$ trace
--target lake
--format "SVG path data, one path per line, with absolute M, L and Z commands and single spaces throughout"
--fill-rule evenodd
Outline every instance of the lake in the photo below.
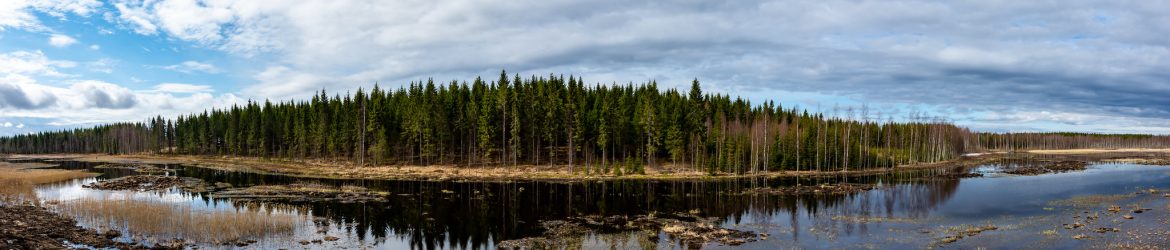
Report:
M 924 248 L 931 247 L 1046 248 L 1050 249 L 1139 246 L 1166 246 L 1170 237 L 1166 191 L 1170 191 L 1170 167 L 1098 162 L 1081 171 L 1025 176 L 1005 174 L 1001 171 L 1018 166 L 1013 161 L 975 167 L 905 171 L 863 176 L 837 176 L 693 181 L 632 180 L 572 182 L 453 182 L 345 180 L 305 178 L 224 171 L 177 165 L 158 165 L 169 174 L 239 187 L 304 183 L 340 186 L 360 186 L 386 193 L 388 202 L 362 203 L 320 202 L 243 202 L 175 189 L 142 192 L 93 190 L 81 186 L 92 182 L 136 174 L 132 169 L 94 168 L 102 163 L 55 161 L 61 169 L 84 169 L 103 174 L 98 177 L 38 186 L 35 193 L 44 203 L 60 204 L 86 200 L 130 200 L 180 207 L 189 211 L 234 213 L 243 211 L 282 216 L 291 229 L 245 237 L 256 241 L 248 247 L 268 249 L 286 248 L 467 249 L 494 249 L 502 241 L 543 235 L 541 222 L 584 216 L 628 216 L 683 213 L 715 218 L 720 227 L 762 234 L 757 240 L 734 247 L 750 249 L 801 248 Z M 688 248 L 663 232 L 621 231 L 592 233 L 569 240 L 568 248 Z M 874 189 L 855 193 L 794 195 L 744 194 L 751 188 L 837 183 L 874 184 Z M 136 240 L 150 243 L 194 234 L 190 232 L 166 232 L 128 228 L 129 222 L 76 215 L 84 227 L 109 227 L 123 232 L 119 240 Z M 954 172 L 981 173 L 983 178 L 937 178 L 941 174 Z M 203 248 L 233 247 L 206 242 L 190 243 Z M 719 249 L 732 247 L 711 242 L 700 247 Z M 302 243 L 327 236 L 337 237 L 332 241 Z M 1109 212 L 1110 205 L 1121 206 L 1121 212 Z

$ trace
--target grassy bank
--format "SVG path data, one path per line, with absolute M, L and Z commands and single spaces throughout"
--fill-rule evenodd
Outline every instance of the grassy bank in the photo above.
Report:
M 553 181 L 617 180 L 628 179 L 685 180 L 756 177 L 785 177 L 839 175 L 865 175 L 899 171 L 951 167 L 975 166 L 1010 157 L 1092 156 L 1117 155 L 1122 154 L 1135 159 L 1158 158 L 1151 156 L 1170 154 L 1170 149 L 1125 148 L 1113 149 L 1030 150 L 1008 154 L 1001 152 L 982 153 L 939 162 L 906 165 L 890 168 L 877 168 L 841 171 L 819 171 L 813 170 L 789 171 L 772 171 L 764 173 L 720 173 L 712 174 L 694 169 L 687 165 L 667 164 L 645 167 L 643 174 L 620 174 L 615 171 L 602 171 L 579 165 L 572 167 L 565 165 L 531 165 L 472 167 L 452 165 L 432 165 L 428 166 L 398 165 L 363 166 L 348 160 L 318 159 L 295 160 L 251 157 L 148 154 L 125 154 L 121 155 L 89 154 L 11 155 L 9 159 L 65 159 L 81 161 L 133 164 L 172 164 L 193 166 L 220 170 L 317 178 L 391 180 L 438 180 L 499 181 L 534 180 Z
M 1118 148 L 1114 149 L 1072 149 L 1050 150 L 1030 150 L 1025 152 L 1034 154 L 1055 155 L 1068 155 L 1091 154 L 1118 153 L 1170 153 L 1170 148 Z
M 717 173 L 713 175 L 684 165 L 667 164 L 645 167 L 644 173 L 634 174 L 619 174 L 615 171 L 605 172 L 587 169 L 580 165 L 573 167 L 566 165 L 532 165 L 472 167 L 445 165 L 415 166 L 408 165 L 362 166 L 350 161 L 321 159 L 302 160 L 270 159 L 248 157 L 137 154 L 115 155 L 93 154 L 58 154 L 54 155 L 11 155 L 11 159 L 64 159 L 93 162 L 164 164 L 179 164 L 220 170 L 319 178 L 344 179 L 401 180 L 434 180 L 503 181 L 531 180 L 552 181 L 620 180 L 627 179 L 680 180 L 693 180 L 752 177 L 769 177 L 878 174 L 886 172 L 960 166 L 972 166 L 1003 158 L 1003 154 L 987 154 L 974 157 L 962 157 L 948 161 L 899 166 L 894 168 L 878 168 L 843 171 L 817 171 L 813 170 L 791 171 L 774 171 L 763 173 Z
M 37 200 L 36 194 L 34 191 L 34 185 L 53 183 L 76 179 L 93 177 L 99 174 L 79 171 L 51 169 L 38 169 L 40 168 L 53 166 L 48 164 L 38 163 L 16 163 L 0 162 L 0 204 L 35 204 Z

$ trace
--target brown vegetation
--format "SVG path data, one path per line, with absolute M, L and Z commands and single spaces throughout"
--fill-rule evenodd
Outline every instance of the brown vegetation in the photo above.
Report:
M 141 248 L 113 241 L 110 236 L 116 237 L 116 234 L 87 230 L 77 226 L 74 220 L 53 213 L 41 207 L 18 205 L 0 206 L 0 249 L 65 249 L 70 248 L 62 243 L 67 240 L 72 243 L 105 249 L 105 248 L 134 249 Z
M 1003 173 L 1019 175 L 1037 175 L 1055 172 L 1065 172 L 1086 170 L 1088 163 L 1081 161 L 1046 161 L 1036 165 L 1026 165 L 1004 171 Z
M 56 207 L 58 212 L 76 217 L 93 225 L 106 225 L 112 228 L 119 228 L 127 231 L 134 235 L 150 235 L 157 238 L 168 237 L 181 238 L 189 241 L 211 243 L 231 242 L 247 239 L 258 239 L 278 234 L 290 234 L 302 218 L 296 215 L 245 210 L 225 211 L 199 211 L 183 204 L 176 205 L 163 203 L 133 200 L 79 200 L 61 203 Z
M 793 186 L 763 187 L 755 188 L 744 191 L 744 194 L 759 194 L 782 195 L 833 195 L 848 194 L 871 190 L 877 187 L 873 184 L 837 183 L 833 184 L 809 185 Z
M 1089 154 L 1112 153 L 1170 153 L 1170 148 L 1116 148 L 1112 149 L 1092 148 L 1082 148 L 1078 149 L 1055 149 L 1033 150 L 1025 151 L 1034 154 L 1061 154 L 1065 155 L 1072 154 Z
M 232 189 L 214 193 L 210 197 L 219 198 L 231 198 L 237 201 L 265 201 L 288 202 L 320 202 L 324 201 L 350 203 L 381 202 L 385 202 L 387 194 L 383 192 L 374 192 L 362 187 L 350 186 L 335 187 L 317 184 L 298 183 L 289 185 L 266 185 Z
M 187 189 L 193 189 L 204 190 L 202 180 L 186 177 L 163 176 L 149 175 L 135 175 L 107 180 L 88 184 L 83 187 L 88 188 L 102 190 L 125 190 L 144 191 L 159 190 L 174 187 L 179 187 Z
M 60 182 L 75 179 L 93 177 L 99 174 L 79 171 L 50 169 L 35 169 L 38 167 L 44 167 L 44 164 L 11 163 L 5 162 L 0 162 L 0 204 L 34 203 L 37 199 L 33 188 L 36 185 Z
M 678 164 L 663 164 L 645 167 L 645 174 L 619 175 L 614 172 L 595 172 L 585 173 L 579 165 L 575 170 L 568 165 L 528 165 L 485 167 L 468 167 L 449 165 L 434 165 L 426 166 L 400 165 L 360 166 L 356 163 L 344 160 L 316 159 L 293 161 L 233 156 L 208 156 L 141 154 L 109 155 L 102 154 L 57 154 L 53 155 L 12 155 L 13 159 L 42 159 L 73 160 L 91 162 L 113 162 L 123 164 L 175 164 L 230 171 L 318 178 L 345 179 L 416 180 L 436 180 L 497 181 L 528 180 L 561 181 L 617 179 L 699 179 L 722 178 L 805 176 L 873 174 L 896 171 L 961 166 L 974 166 L 1003 158 L 1004 154 L 990 154 L 978 157 L 965 157 L 950 161 L 899 166 L 895 168 L 852 169 L 847 171 L 818 171 L 814 170 L 749 173 L 719 173 L 713 174 L 694 170 L 689 166 Z
M 971 237 L 976 236 L 980 234 L 985 231 L 997 230 L 998 226 L 990 225 L 979 227 L 968 225 L 964 225 L 962 226 L 949 228 L 947 232 L 952 234 L 943 238 L 934 244 L 936 246 L 941 246 L 955 242 L 966 237 Z
M 602 232 L 606 233 L 643 231 L 652 236 L 650 241 L 657 241 L 657 233 L 661 231 L 676 241 L 682 243 L 685 248 L 700 248 L 707 243 L 717 243 L 730 246 L 735 246 L 759 240 L 767 236 L 748 231 L 742 231 L 719 227 L 716 218 L 706 218 L 698 216 L 696 211 L 691 213 L 678 213 L 662 216 L 652 213 L 648 215 L 628 216 L 611 216 L 605 217 L 597 215 L 574 217 L 564 220 L 544 221 L 540 223 L 546 230 L 542 236 L 503 241 L 499 243 L 499 248 L 510 249 L 518 248 L 531 249 L 554 249 L 565 248 L 571 243 L 576 243 L 576 239 L 591 233 Z
M 98 169 L 127 169 L 132 170 L 138 173 L 151 174 L 159 174 L 168 172 L 173 170 L 164 169 L 153 165 L 147 164 L 105 164 L 93 168 Z
M 470 167 L 453 165 L 363 165 L 341 158 L 321 158 L 298 160 L 284 160 L 255 157 L 141 154 L 108 155 L 102 154 L 11 155 L 12 159 L 65 159 L 92 162 L 111 162 L 127 165 L 156 164 L 174 164 L 200 167 L 220 170 L 319 178 L 348 179 L 465 181 L 502 181 L 525 180 L 565 181 L 620 179 L 700 179 L 723 178 L 811 176 L 877 174 L 897 171 L 954 167 L 971 167 L 1007 159 L 1030 158 L 1040 155 L 1024 153 L 1007 154 L 1001 153 L 987 153 L 974 156 L 961 157 L 948 161 L 902 165 L 892 168 L 852 168 L 847 171 L 820 171 L 814 170 L 758 172 L 754 173 L 709 173 L 695 170 L 686 164 L 662 164 L 645 166 L 644 174 L 627 174 L 619 175 L 614 172 L 588 170 L 579 166 L 575 168 L 568 165 L 531 165 Z M 1057 157 L 1062 160 L 1086 160 L 1070 155 L 1045 154 L 1045 157 Z M 943 177 L 956 179 L 960 178 L 979 177 L 979 174 L 957 174 Z M 1137 155 L 1125 156 L 1129 159 L 1145 159 L 1149 156 Z M 1050 172 L 1046 169 L 1035 169 L 1037 174 Z M 1109 154 L 1098 154 L 1105 157 Z
M 1130 158 L 1120 158 L 1108 159 L 1108 161 L 1112 162 L 1129 163 L 1141 165 L 1162 166 L 1170 166 L 1170 159 L 1164 158 Z

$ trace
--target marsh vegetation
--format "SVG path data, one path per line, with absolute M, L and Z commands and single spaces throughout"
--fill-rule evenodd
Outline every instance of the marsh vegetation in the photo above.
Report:
M 61 202 L 53 206 L 55 211 L 76 218 L 83 223 L 92 227 L 112 229 L 126 232 L 127 237 L 141 241 L 149 237 L 160 243 L 170 241 L 217 244 L 228 243 L 234 244 L 252 242 L 281 235 L 290 235 L 299 223 L 305 220 L 300 216 L 279 211 L 277 207 L 261 206 L 257 209 L 219 210 L 206 211 L 194 208 L 185 203 L 172 203 L 153 201 L 86 198 Z
M 99 174 L 73 170 L 49 169 L 41 169 L 54 165 L 41 163 L 20 163 L 0 162 L 0 205 L 36 204 L 37 198 L 36 194 L 34 191 L 34 186 L 40 184 L 56 183 L 70 180 L 97 176 Z

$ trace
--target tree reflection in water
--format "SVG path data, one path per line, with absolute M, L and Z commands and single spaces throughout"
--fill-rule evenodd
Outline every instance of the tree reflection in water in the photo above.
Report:
M 960 181 L 952 179 L 932 180 L 900 180 L 910 176 L 881 176 L 767 180 L 767 185 L 793 185 L 798 182 L 807 185 L 839 182 L 862 183 L 882 183 L 882 188 L 855 194 L 786 196 L 782 195 L 745 195 L 742 191 L 756 186 L 744 181 L 617 181 L 561 183 L 536 182 L 482 183 L 397 181 L 368 181 L 364 184 L 372 189 L 389 191 L 392 195 L 389 202 L 382 204 L 300 203 L 312 216 L 327 218 L 332 225 L 342 225 L 359 240 L 376 244 L 389 239 L 404 241 L 416 248 L 492 248 L 498 241 L 541 235 L 538 221 L 563 219 L 574 216 L 595 215 L 643 215 L 653 212 L 660 214 L 699 212 L 703 215 L 726 219 L 730 223 L 739 224 L 749 217 L 752 224 L 767 224 L 787 217 L 794 237 L 799 237 L 800 217 L 840 216 L 864 218 L 879 217 L 916 219 L 927 215 L 954 194 Z M 850 220 L 817 220 L 834 222 L 832 226 L 845 234 L 866 233 L 867 223 Z M 295 180 L 325 182 L 340 185 L 353 183 L 331 180 Z
M 367 246 L 401 242 L 420 249 L 451 248 L 480 249 L 492 248 L 500 241 L 541 235 L 540 221 L 588 215 L 643 215 L 651 213 L 664 214 L 699 212 L 703 216 L 722 218 L 729 224 L 746 224 L 788 227 L 793 239 L 800 239 L 806 227 L 828 228 L 844 235 L 866 234 L 870 225 L 865 218 L 915 219 L 925 217 L 954 195 L 960 180 L 929 178 L 937 175 L 966 169 L 936 169 L 863 176 L 786 177 L 763 180 L 759 179 L 684 181 L 635 180 L 572 182 L 455 182 L 343 180 L 306 178 L 225 171 L 170 165 L 163 168 L 177 169 L 174 175 L 200 178 L 210 183 L 228 183 L 237 187 L 308 182 L 330 185 L 356 185 L 390 193 L 389 202 L 368 204 L 327 202 L 284 204 L 287 211 L 322 218 L 312 223 L 319 227 L 334 227 Z M 804 195 L 743 194 L 746 190 L 763 186 L 819 185 L 835 183 L 877 184 L 880 188 L 860 193 Z M 590 236 L 602 244 L 652 244 L 645 235 L 634 233 Z M 97 163 L 61 162 L 62 168 L 83 169 L 105 173 L 98 179 L 113 178 L 134 174 L 122 169 L 92 169 Z M 193 194 L 207 204 L 221 204 L 244 208 L 255 205 Z M 830 219 L 835 216 L 847 219 Z

